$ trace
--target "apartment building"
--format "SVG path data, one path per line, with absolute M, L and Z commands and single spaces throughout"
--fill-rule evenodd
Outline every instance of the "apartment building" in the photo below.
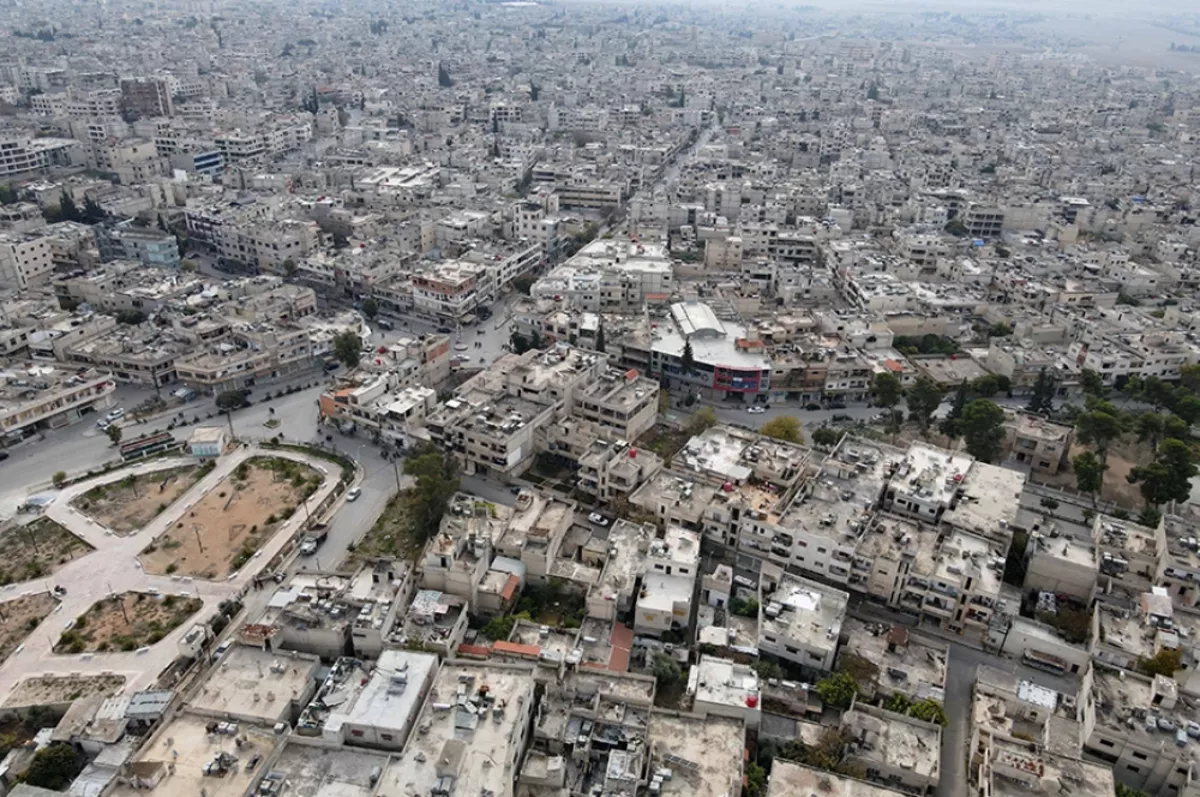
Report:
M 9 440 L 16 441 L 40 431 L 63 427 L 79 421 L 87 415 L 104 409 L 112 404 L 111 394 L 116 390 L 116 382 L 112 374 L 104 370 L 85 366 L 76 368 L 33 362 L 10 361 L 0 366 L 0 432 Z
M 54 266 L 51 241 L 44 233 L 30 232 L 28 233 L 0 233 L 0 287 L 22 289 L 47 283 L 52 275 Z
M 1013 421 L 1006 423 L 1006 432 L 1011 444 L 1010 460 L 1029 467 L 1031 471 L 1052 476 L 1067 466 L 1071 444 L 1074 438 L 1074 431 L 1072 427 L 1053 423 L 1031 415 L 1021 414 Z
M 170 269 L 175 269 L 180 266 L 181 260 L 177 240 L 174 235 L 156 229 L 135 227 L 129 221 L 113 225 L 95 225 L 93 229 L 102 261 L 108 261 L 117 259 L 137 261 L 146 266 Z
M 1101 587 L 1115 587 L 1137 594 L 1147 591 L 1159 582 L 1164 573 L 1168 557 L 1165 519 L 1153 530 L 1132 521 L 1122 520 L 1102 513 L 1096 515 L 1092 525 L 1092 538 L 1099 555 L 1099 579 Z
M 790 662 L 814 674 L 832 671 L 839 643 L 839 637 L 849 601 L 849 594 L 817 582 L 784 573 L 772 590 L 760 584 L 759 637 L 759 650 Z

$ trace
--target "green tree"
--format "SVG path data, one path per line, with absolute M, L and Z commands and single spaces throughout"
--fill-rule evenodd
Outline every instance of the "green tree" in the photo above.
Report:
M 1126 427 L 1125 416 L 1114 406 L 1106 402 L 1093 403 L 1094 409 L 1080 413 L 1076 418 L 1076 436 L 1080 442 L 1093 448 L 1103 463 L 1107 464 L 1107 458 L 1111 445 L 1125 433 Z
M 115 316 L 118 323 L 126 325 L 139 325 L 145 322 L 147 319 L 146 315 L 141 311 L 132 309 L 125 309 L 117 312 Z
M 680 373 L 687 375 L 693 373 L 695 366 L 693 350 L 689 339 L 685 339 L 685 342 L 680 361 Z
M 349 369 L 353 369 L 359 364 L 362 354 L 362 340 L 358 334 L 351 330 L 345 330 L 335 336 L 332 343 L 332 354 Z
M 940 431 L 946 436 L 953 439 L 960 435 L 959 422 L 966 407 L 968 396 L 968 386 L 964 380 L 958 387 L 950 410 L 940 425 Z
M 107 218 L 109 214 L 89 194 L 85 199 L 84 207 L 82 211 L 82 221 L 91 224 L 97 223 Z
M 801 422 L 793 416 L 778 416 L 764 424 L 760 429 L 760 434 L 776 439 L 800 445 L 804 442 Z
M 1160 510 L 1152 506 L 1146 506 L 1140 511 L 1136 520 L 1141 525 L 1152 529 L 1156 529 L 1162 520 L 1163 514 Z
M 513 352 L 519 355 L 528 351 L 530 347 L 528 339 L 515 329 L 511 332 L 509 344 Z
M 123 434 L 122 428 L 116 423 L 112 423 L 105 428 L 106 434 L 110 440 L 112 445 L 120 444 Z
M 766 770 L 755 761 L 750 761 L 746 763 L 744 775 L 745 779 L 745 786 L 743 790 L 743 797 L 760 797 L 767 793 L 768 776 Z
M 427 541 L 437 532 L 450 500 L 459 489 L 460 479 L 455 461 L 433 446 L 422 446 L 404 461 L 404 473 L 415 478 L 415 484 L 406 490 L 404 495 L 408 528 L 411 535 L 416 539 Z
M 914 420 L 923 432 L 927 430 L 943 398 L 943 391 L 933 380 L 925 376 L 917 378 L 906 394 L 906 402 L 910 418 Z
M 876 374 L 872 381 L 871 392 L 875 403 L 886 410 L 888 415 L 888 425 L 894 437 L 899 427 L 899 414 L 894 410 L 903 396 L 903 390 L 900 379 L 891 372 L 885 371 Z
M 983 398 L 991 398 L 1000 392 L 1000 385 L 996 375 L 987 374 L 976 379 L 970 384 L 971 392 Z
M 604 327 L 602 322 L 598 325 L 595 343 L 596 351 L 603 353 L 606 352 L 606 343 Z
M 1071 460 L 1072 468 L 1075 474 L 1077 489 L 1082 493 L 1090 495 L 1093 507 L 1095 508 L 1098 494 L 1102 491 L 1103 477 L 1107 467 L 1093 451 L 1084 451 L 1077 455 Z
M 664 653 L 655 652 L 651 658 L 650 672 L 654 676 L 660 687 L 676 684 L 682 679 L 682 672 L 680 666 L 674 658 Z
M 1033 386 L 1032 392 L 1026 410 L 1031 413 L 1042 415 L 1050 415 L 1053 411 L 1053 401 L 1057 391 L 1057 379 L 1044 367 L 1040 372 Z
M 1028 534 L 1023 531 L 1015 531 L 1007 553 L 1003 575 L 1003 582 L 1018 587 L 1022 587 L 1026 573 L 1026 565 L 1025 556 L 1028 544 Z
M 688 432 L 694 435 L 702 432 L 711 427 L 716 425 L 718 421 L 714 410 L 710 407 L 705 406 L 698 409 L 690 416 L 687 426 Z
M 1160 675 L 1170 678 L 1174 678 L 1175 674 L 1182 666 L 1182 655 L 1179 649 L 1164 648 L 1151 658 L 1139 658 L 1136 669 L 1149 676 Z
M 247 403 L 246 398 L 242 391 L 239 390 L 223 391 L 216 397 L 215 402 L 218 409 L 223 412 L 229 412 L 244 407 Z
M 482 628 L 482 633 L 488 638 L 493 641 L 499 641 L 508 639 L 516 622 L 516 618 L 512 616 L 498 616 L 493 618 Z
M 846 672 L 840 671 L 820 680 L 816 686 L 816 691 L 824 703 L 833 708 L 840 710 L 848 709 L 859 690 L 859 684 L 853 676 Z
M 911 699 L 905 694 L 899 692 L 895 692 L 885 698 L 882 706 L 885 710 L 900 714 L 907 714 L 912 705 Z
M 1140 442 L 1148 443 L 1152 451 L 1156 450 L 1165 433 L 1166 427 L 1166 417 L 1158 413 L 1152 412 L 1144 412 L 1136 417 L 1134 424 L 1134 429 Z
M 1168 439 L 1160 445 L 1154 461 L 1147 465 L 1133 468 L 1127 477 L 1129 483 L 1139 484 L 1140 493 L 1149 505 L 1159 507 L 1171 501 L 1183 502 L 1187 500 L 1190 494 L 1190 480 L 1198 473 L 1190 447 L 1181 441 Z
M 0 183 L 0 205 L 11 205 L 17 203 L 20 197 L 16 187 L 11 183 L 8 182 L 4 183 Z
M 284 275 L 288 277 L 293 277 L 297 270 L 297 266 L 293 258 L 289 257 L 282 262 L 282 270 Z
M 813 444 L 819 447 L 828 449 L 834 447 L 841 439 L 842 433 L 833 428 L 825 427 L 820 427 L 813 431 L 812 436 Z
M 59 207 L 59 216 L 62 221 L 70 221 L 79 222 L 83 218 L 71 194 L 64 188 L 61 193 Z
M 55 488 L 62 488 L 66 482 L 67 478 L 67 473 L 61 470 L 54 473 L 52 479 L 52 483 Z
M 60 742 L 51 744 L 36 753 L 24 777 L 24 782 L 28 785 L 61 792 L 82 772 L 82 766 L 74 749 L 70 744 Z
M 181 271 L 189 273 L 194 273 L 198 271 L 198 265 L 196 261 L 184 258 L 180 262 L 180 267 Z
M 783 678 L 785 674 L 782 667 L 777 663 L 773 661 L 759 658 L 752 666 L 761 679 L 778 679 Z
M 937 724 L 944 727 L 948 724 L 948 718 L 942 704 L 938 700 L 927 698 L 913 704 L 909 711 L 909 715 L 917 719 Z
M 967 450 L 971 455 L 981 462 L 990 463 L 999 457 L 1004 436 L 1003 422 L 1005 418 L 1003 409 L 988 399 L 976 399 L 968 404 L 963 410 L 962 416 L 957 425 L 965 441 Z
M 534 329 L 531 333 L 529 344 L 530 349 L 535 349 L 539 350 L 543 348 L 544 344 L 542 337 L 538 330 Z
M 378 301 L 371 297 L 366 297 L 361 304 L 361 309 L 363 313 L 367 318 L 372 320 L 377 316 L 379 309 Z
M 1086 396 L 1099 400 L 1107 400 L 1111 391 L 1103 382 L 1101 375 L 1096 371 L 1089 369 L 1084 369 L 1081 373 L 1080 381 L 1082 390 Z

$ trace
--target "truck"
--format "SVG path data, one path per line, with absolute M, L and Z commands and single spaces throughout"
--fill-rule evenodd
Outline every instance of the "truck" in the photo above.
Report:
M 299 553 L 304 556 L 310 556 L 314 554 L 327 537 L 328 529 L 325 524 L 315 524 L 310 532 L 305 534 L 302 538 L 299 545 Z

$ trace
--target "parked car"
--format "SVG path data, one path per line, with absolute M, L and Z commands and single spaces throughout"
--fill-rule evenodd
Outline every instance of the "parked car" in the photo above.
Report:
M 443 334 L 450 334 L 454 331 L 451 328 L 444 326 L 436 328 L 436 332 Z
M 828 403 L 828 408 L 833 409 L 845 409 L 846 407 L 845 402 L 839 400 L 835 400 Z
M 846 414 L 839 413 L 832 416 L 832 421 L 835 423 L 852 422 L 852 417 Z
M 766 408 L 762 405 L 748 406 L 746 412 L 753 414 L 761 414 L 766 412 Z
M 121 406 L 107 412 L 106 419 L 110 421 L 115 421 L 121 418 L 125 415 L 125 410 Z
M 810 402 L 804 405 L 804 409 L 807 411 L 817 411 L 822 409 L 820 404 L 814 402 Z
M 588 515 L 588 520 L 592 523 L 603 527 L 609 525 L 609 520 L 599 513 L 594 512 Z
M 346 500 L 351 502 L 357 500 L 361 495 L 362 490 L 358 487 L 353 487 L 347 492 L 346 496 Z
M 389 330 L 394 330 L 394 325 L 390 320 L 383 318 L 377 318 L 375 321 L 376 325 L 382 329 Z
M 0 462 L 1 462 L 9 458 L 9 456 L 8 452 L 2 451 L 0 451 Z

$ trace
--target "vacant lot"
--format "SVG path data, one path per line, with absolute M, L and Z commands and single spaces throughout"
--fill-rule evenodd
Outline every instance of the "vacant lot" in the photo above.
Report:
M 117 675 L 79 676 L 39 676 L 22 681 L 3 704 L 7 707 L 34 706 L 66 702 L 90 696 L 110 696 L 118 694 L 125 685 L 125 677 Z
M 144 646 L 156 643 L 198 611 L 203 604 L 199 598 L 183 598 L 171 595 L 161 596 L 135 592 L 127 592 L 93 604 L 85 614 L 75 619 L 73 626 L 63 633 L 54 649 L 55 653 L 66 654 L 114 651 L 132 651 Z
M 46 517 L 41 517 L 27 524 L 6 526 L 0 533 L 0 551 L 4 552 L 0 560 L 0 586 L 47 576 L 74 559 L 91 552 L 91 546 L 56 522 Z
M 322 480 L 321 474 L 303 464 L 285 458 L 261 457 L 242 463 L 237 470 L 212 489 L 166 532 L 154 540 L 140 555 L 144 570 L 149 573 L 179 574 L 212 579 L 223 578 L 240 569 L 275 532 L 280 524 L 297 511 L 301 501 L 316 491 Z
M 414 561 L 424 547 L 423 541 L 415 539 L 410 530 L 406 497 L 404 493 L 397 493 L 388 503 L 369 531 L 353 545 L 352 550 L 339 565 L 339 570 L 348 572 L 355 569 L 369 559 L 377 557 L 396 557 Z
M 74 500 L 72 505 L 113 532 L 122 535 L 137 532 L 162 512 L 201 477 L 208 469 L 195 466 L 184 466 L 140 475 L 130 474 L 123 479 L 94 487 Z
M 43 592 L 17 598 L 0 604 L 0 662 L 5 661 L 10 655 L 55 607 L 56 601 L 49 593 Z

